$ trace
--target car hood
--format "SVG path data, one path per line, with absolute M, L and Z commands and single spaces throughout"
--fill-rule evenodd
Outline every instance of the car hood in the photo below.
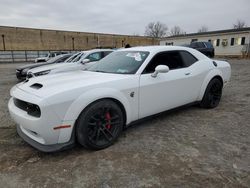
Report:
M 46 65 L 39 67 L 31 69 L 29 72 L 36 73 L 48 70 L 51 70 L 60 68 L 70 66 L 68 67 L 73 66 L 74 66 L 74 63 L 60 63 L 58 64 L 54 64 Z
M 42 66 L 52 64 L 54 63 L 43 62 L 45 63 L 36 63 L 28 64 L 21 66 L 17 67 L 17 70 L 22 70 L 27 68 L 31 68 L 29 69 Z
M 109 84 L 132 76 L 134 75 L 115 74 L 95 72 L 85 71 L 79 70 L 77 71 L 67 72 L 49 75 L 38 77 L 33 78 L 25 82 L 25 81 L 15 86 L 24 91 L 35 95 L 42 98 L 65 92 L 71 92 L 73 96 L 77 91 L 81 93 L 88 90 L 92 88 L 101 87 L 105 87 L 105 84 Z

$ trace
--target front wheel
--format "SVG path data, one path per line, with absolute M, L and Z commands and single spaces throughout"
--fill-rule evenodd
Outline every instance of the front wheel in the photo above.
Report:
M 103 149 L 113 144 L 119 136 L 123 128 L 124 120 L 122 111 L 118 105 L 114 101 L 107 99 L 99 101 L 92 104 L 83 111 L 80 116 L 77 122 L 76 133 L 77 139 L 80 144 L 85 147 L 89 149 L 93 149 L 97 150 L 99 149 Z
M 213 108 L 217 107 L 220 101 L 222 95 L 222 91 L 223 85 L 221 81 L 217 78 L 213 78 L 209 83 L 207 87 L 202 100 L 200 104 L 201 107 L 206 108 Z

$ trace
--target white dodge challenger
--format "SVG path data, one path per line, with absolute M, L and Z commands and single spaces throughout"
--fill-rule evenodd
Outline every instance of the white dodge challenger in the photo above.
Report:
M 139 47 L 123 49 L 114 52 L 86 70 L 82 70 L 71 72 L 45 76 L 34 78 L 18 84 L 11 89 L 11 97 L 8 104 L 9 111 L 12 117 L 17 124 L 17 132 L 28 143 L 39 150 L 46 152 L 58 151 L 72 146 L 76 142 L 87 148 L 96 150 L 105 148 L 114 143 L 119 136 L 124 127 L 139 119 L 181 106 L 194 103 L 199 103 L 201 107 L 208 108 L 214 108 L 219 104 L 221 97 L 224 84 L 230 80 L 231 70 L 230 64 L 224 61 L 212 60 L 201 53 L 191 48 L 170 46 L 151 46 L 147 47 Z

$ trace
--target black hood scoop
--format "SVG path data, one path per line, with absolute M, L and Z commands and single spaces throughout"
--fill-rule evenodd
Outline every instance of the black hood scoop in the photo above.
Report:
M 32 84 L 30 87 L 35 89 L 39 89 L 43 87 L 43 85 L 38 83 L 34 83 L 36 84 Z

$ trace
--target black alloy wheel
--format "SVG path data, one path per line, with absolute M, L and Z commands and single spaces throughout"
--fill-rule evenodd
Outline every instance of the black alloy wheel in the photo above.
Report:
M 113 144 L 120 134 L 122 130 L 124 122 L 124 119 L 122 111 L 118 105 L 114 101 L 106 99 L 108 100 L 102 100 L 94 103 L 85 109 L 80 116 L 77 125 L 76 131 L 78 142 L 85 147 L 91 149 L 96 149 L 96 150 L 105 148 Z
M 217 107 L 220 101 L 222 94 L 222 90 L 223 86 L 222 81 L 217 78 L 213 78 L 209 83 L 206 89 L 205 93 L 201 102 L 201 107 L 208 108 L 213 108 Z

